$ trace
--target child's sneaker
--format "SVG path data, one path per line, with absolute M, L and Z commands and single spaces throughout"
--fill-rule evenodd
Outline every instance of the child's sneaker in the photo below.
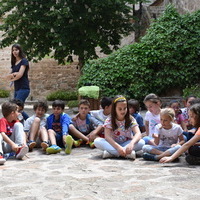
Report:
M 70 154 L 71 152 L 72 146 L 74 141 L 72 137 L 70 136 L 72 135 L 67 135 L 66 138 L 66 147 L 65 152 L 66 154 Z
M 4 158 L 2 153 L 0 153 L 0 165 L 3 165 L 6 161 L 6 159 Z
M 53 145 L 51 146 L 47 148 L 46 147 L 46 152 L 49 154 L 54 154 L 58 153 L 62 150 L 59 146 L 55 145 Z
M 27 144 L 29 148 L 29 152 L 30 150 L 31 152 L 36 145 L 36 142 L 32 140 L 29 140 L 29 142 Z
M 81 147 L 79 146 L 83 143 L 82 139 L 78 139 L 80 140 L 75 140 L 73 141 L 73 145 L 76 147 Z
M 104 158 L 102 159 L 117 157 L 113 155 L 108 152 L 109 151 L 104 150 L 103 153 L 102 158 Z
M 88 144 L 90 147 L 91 148 L 95 148 L 94 142 L 89 142 Z
M 133 160 L 137 159 L 136 158 L 136 154 L 134 150 L 132 150 L 131 154 L 126 155 L 126 158 Z
M 3 157 L 7 160 L 11 158 L 15 158 L 16 154 L 16 152 L 9 152 L 11 153 L 7 153 L 3 154 Z
M 49 146 L 48 142 L 44 141 L 41 143 L 42 150 L 45 151 L 46 151 L 46 150 Z
M 27 154 L 29 150 L 28 146 L 23 146 L 21 147 L 20 147 L 16 153 L 16 157 L 17 159 L 21 159 Z

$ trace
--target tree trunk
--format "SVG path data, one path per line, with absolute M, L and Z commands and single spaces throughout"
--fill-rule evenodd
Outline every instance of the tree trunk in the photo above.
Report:
M 83 74 L 82 69 L 82 68 L 84 64 L 84 57 L 79 56 L 78 59 L 79 62 L 77 67 L 79 67 L 80 75 L 82 75 Z

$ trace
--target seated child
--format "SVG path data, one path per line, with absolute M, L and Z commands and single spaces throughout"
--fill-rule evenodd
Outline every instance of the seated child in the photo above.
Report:
M 68 114 L 64 113 L 65 104 L 63 101 L 59 100 L 55 100 L 52 104 L 53 113 L 47 118 L 47 126 L 48 134 L 51 146 L 46 149 L 46 152 L 49 154 L 54 154 L 58 153 L 62 150 L 61 148 L 66 146 L 67 145 L 65 152 L 65 153 L 69 154 L 71 151 L 71 147 L 73 143 L 73 141 L 72 137 L 68 134 L 69 130 L 69 126 L 72 122 L 71 119 Z
M 185 140 L 185 141 L 189 141 L 195 134 L 196 133 L 196 129 L 193 125 L 192 127 L 192 124 L 188 121 L 187 125 L 188 131 L 184 131 L 183 134 L 186 139 Z M 192 105 L 200 103 L 200 98 L 194 98 L 196 99 L 192 98 L 194 99 L 190 100 L 189 104 L 191 105 L 187 108 L 190 109 L 190 108 Z M 188 109 L 188 113 L 189 111 Z
M 110 116 L 111 110 L 112 98 L 107 97 L 103 97 L 101 100 L 101 109 L 99 110 L 94 110 L 90 111 L 91 116 L 95 117 L 99 122 L 99 124 L 95 130 L 91 132 L 88 136 L 89 136 L 89 140 L 93 142 L 95 138 L 99 136 L 104 138 L 104 130 L 103 125 L 106 119 Z
M 43 101 L 39 101 L 35 103 L 34 104 L 33 109 L 35 113 L 35 114 L 28 118 L 25 122 L 24 127 L 24 131 L 26 132 L 28 139 L 29 152 L 30 150 L 31 152 L 36 145 L 36 142 L 38 138 L 41 146 L 44 151 L 46 151 L 46 149 L 49 145 L 48 144 L 48 136 L 46 128 L 46 125 L 47 117 L 50 115 L 46 114 L 48 107 L 47 102 Z
M 143 157 L 145 160 L 158 161 L 163 157 L 172 155 L 174 153 L 179 149 L 184 142 L 183 134 L 183 131 L 180 125 L 174 123 L 175 111 L 171 108 L 166 108 L 161 110 L 160 115 L 161 123 L 156 125 L 154 135 L 155 139 L 154 141 L 157 146 L 151 145 L 144 145 L 143 148 L 143 153 L 144 151 Z
M 140 110 L 140 106 L 138 101 L 134 99 L 130 99 L 128 102 L 129 112 L 136 120 L 139 126 L 139 128 L 142 134 L 143 133 L 145 132 L 145 126 L 143 122 L 143 119 L 139 112 Z
M 93 136 L 93 132 L 97 126 L 98 127 L 100 124 L 100 122 L 94 117 L 89 114 L 90 110 L 90 104 L 88 100 L 82 99 L 79 103 L 78 108 L 79 112 L 72 120 L 74 126 L 78 131 L 78 132 L 87 138 L 88 139 L 85 139 L 86 144 L 90 144 L 88 145 L 92 148 L 94 148 L 94 146 L 93 142 L 89 141 L 89 138 L 92 134 Z M 71 126 L 70 125 L 70 131 L 74 136 L 74 128 L 73 131 Z M 82 142 L 84 141 L 80 141 L 80 145 Z M 96 134 L 96 133 L 94 134 L 95 136 Z M 75 146 L 77 146 L 76 143 Z
M 184 131 L 187 131 L 187 128 L 185 123 L 184 120 L 181 109 L 180 108 L 180 102 L 176 100 L 172 100 L 171 102 L 170 100 L 169 107 L 173 109 L 174 109 L 175 113 L 175 123 L 176 123 L 180 125 Z
M 94 143 L 97 148 L 103 150 L 103 158 L 119 157 L 120 156 L 134 160 L 136 157 L 135 151 L 140 151 L 145 142 L 141 138 L 141 133 L 139 129 L 138 125 L 135 119 L 129 114 L 128 103 L 125 97 L 118 95 L 113 99 L 112 104 L 111 116 L 107 118 L 104 124 L 105 132 L 105 138 L 101 138 L 99 137 L 94 140 Z
M 18 111 L 18 107 L 16 104 L 8 102 L 4 102 L 2 105 L 2 113 L 4 117 L 0 119 L 0 155 L 1 153 L 0 159 L 0 163 L 3 164 L 5 163 L 5 160 L 2 155 L 4 153 L 14 153 L 17 159 L 22 159 L 28 152 L 28 148 L 26 144 L 26 139 L 25 134 L 23 129 L 23 125 L 19 122 L 18 117 L 19 113 Z
M 159 122 L 160 124 L 160 114 L 162 102 L 160 98 L 155 94 L 154 93 L 150 93 L 145 97 L 143 102 L 148 110 L 145 115 L 145 119 L 144 117 L 145 122 L 146 136 L 143 137 L 143 139 L 145 142 L 145 144 L 148 144 L 155 145 L 153 136 L 155 127 Z
M 196 103 L 192 105 L 191 106 L 189 109 L 189 120 L 192 126 L 196 128 L 196 130 L 195 134 L 191 139 L 181 146 L 181 148 L 173 154 L 174 155 L 164 157 L 158 162 L 163 163 L 171 162 L 177 158 L 182 154 L 187 151 L 188 153 L 188 154 L 185 158 L 188 163 L 192 165 L 200 165 L 200 142 L 199 144 L 200 138 L 200 103 Z
M 183 118 L 187 128 L 189 131 L 191 128 L 191 126 L 189 122 L 189 117 L 188 113 L 189 111 L 189 107 L 191 106 L 190 102 L 197 98 L 195 97 L 197 96 L 191 95 L 185 98 L 185 104 L 184 102 L 185 107 L 181 109 Z
M 69 133 L 69 129 L 76 137 L 83 140 L 84 141 L 88 141 L 89 139 L 77 130 L 73 125 L 71 119 L 68 114 L 64 113 L 65 104 L 63 101 L 59 100 L 55 100 L 52 104 L 53 113 L 47 118 L 47 126 L 48 134 L 51 145 L 51 146 L 46 149 L 47 154 L 55 154 L 60 152 L 62 147 L 65 147 L 65 153 L 70 155 L 71 151 L 72 145 L 77 143 L 76 142 Z
M 23 125 L 25 123 L 23 122 L 29 118 L 29 117 L 27 113 L 25 112 L 24 111 L 24 102 L 20 101 L 22 100 L 15 99 L 10 100 L 11 103 L 14 103 L 18 105 L 18 112 L 21 113 L 21 116 L 19 114 L 18 118 Z M 21 119 L 19 118 L 21 117 Z

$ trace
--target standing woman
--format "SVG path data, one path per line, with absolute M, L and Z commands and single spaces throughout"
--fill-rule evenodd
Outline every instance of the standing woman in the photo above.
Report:
M 12 46 L 11 53 L 11 68 L 12 70 L 10 74 L 8 76 L 7 74 L 7 79 L 13 82 L 14 82 L 14 98 L 23 101 L 21 102 L 25 102 L 25 101 L 28 96 L 30 92 L 29 82 L 28 77 L 29 64 L 27 59 L 26 59 L 21 47 L 19 44 L 15 44 Z

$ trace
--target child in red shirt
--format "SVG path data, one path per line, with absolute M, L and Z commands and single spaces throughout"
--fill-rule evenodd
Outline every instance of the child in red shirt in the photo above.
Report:
M 25 134 L 23 130 L 23 125 L 19 122 L 18 117 L 19 113 L 18 111 L 18 107 L 15 103 L 6 102 L 2 104 L 2 113 L 4 117 L 0 119 L 0 164 L 4 164 L 6 160 L 3 157 L 3 153 L 10 153 L 14 152 L 17 159 L 21 159 L 25 156 L 28 151 L 28 148 L 26 144 L 26 139 Z

